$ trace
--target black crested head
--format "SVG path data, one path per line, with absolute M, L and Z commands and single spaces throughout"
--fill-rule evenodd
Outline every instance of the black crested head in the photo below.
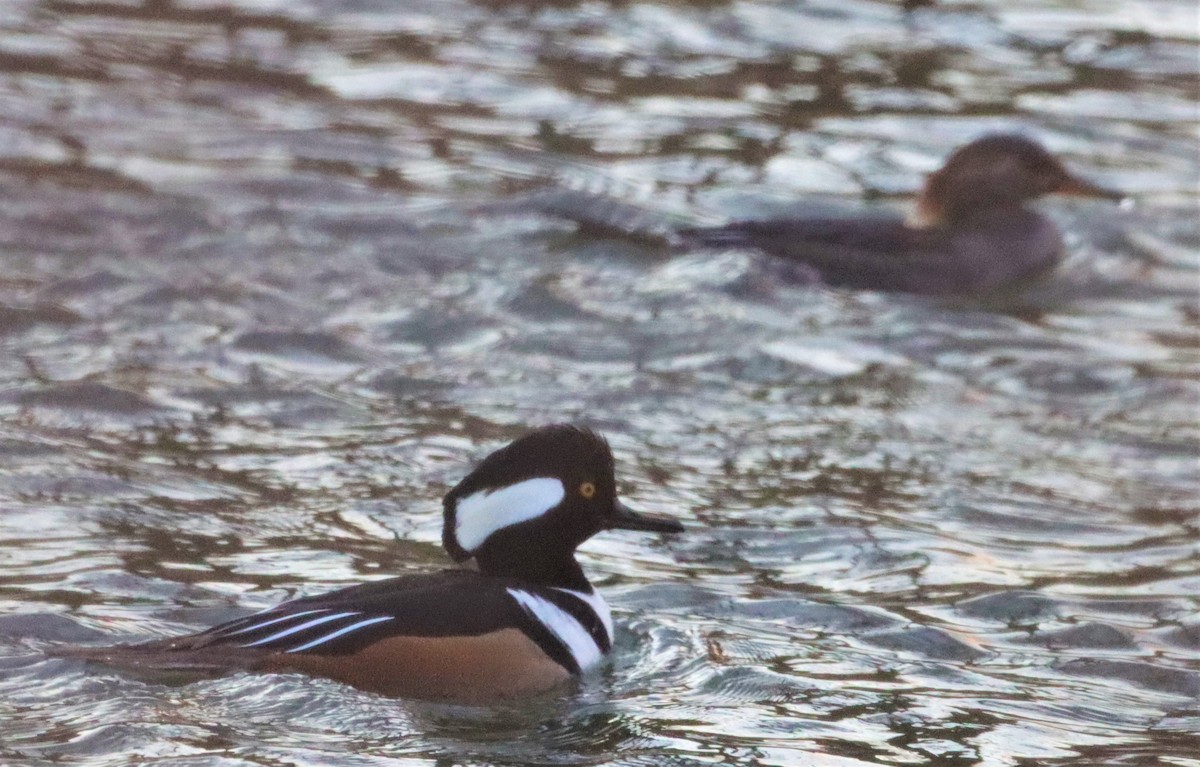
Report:
M 976 215 L 1000 208 L 1017 206 L 1047 194 L 1059 193 L 1119 200 L 1124 196 L 1069 173 L 1062 162 L 1036 141 L 1018 134 L 991 134 L 972 141 L 950 155 L 943 167 L 929 176 L 918 202 L 916 218 L 919 224 L 929 226 L 966 220 Z
M 444 497 L 443 545 L 454 560 L 461 561 L 475 557 L 484 573 L 531 576 L 543 563 L 548 568 L 579 568 L 574 562 L 573 550 L 601 529 L 620 528 L 667 532 L 683 530 L 679 523 L 638 514 L 624 506 L 617 497 L 613 456 L 606 439 L 589 429 L 563 424 L 537 428 L 491 454 Z

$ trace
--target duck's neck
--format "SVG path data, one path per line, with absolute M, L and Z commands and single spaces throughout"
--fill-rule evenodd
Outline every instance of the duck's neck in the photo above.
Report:
M 1022 210 L 1027 202 L 1036 195 L 1030 195 L 1025 185 L 1005 182 L 1003 178 L 995 178 L 990 175 L 949 173 L 944 169 L 929 176 L 906 223 L 912 228 L 927 229 L 961 226 L 981 218 L 989 218 L 998 212 L 1010 212 Z
M 539 585 L 590 592 L 592 587 L 572 552 L 553 557 L 542 551 L 525 551 L 509 548 L 494 551 L 485 549 L 477 553 L 476 560 L 480 573 L 492 576 L 518 579 Z
M 914 229 L 932 229 L 961 227 L 980 220 L 989 219 L 997 215 L 1008 215 L 1026 210 L 1023 200 L 991 200 L 981 201 L 977 204 L 958 204 L 949 206 L 923 195 L 917 201 L 916 205 L 905 220 L 907 226 Z
M 905 219 L 905 224 L 909 227 L 915 229 L 931 229 L 945 225 L 945 212 L 944 207 L 926 192 L 918 197 L 914 206 Z

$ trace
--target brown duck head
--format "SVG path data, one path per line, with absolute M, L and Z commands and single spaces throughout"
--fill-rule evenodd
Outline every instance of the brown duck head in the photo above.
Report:
M 910 221 L 911 225 L 922 228 L 951 225 L 964 222 L 982 213 L 1020 205 L 1047 194 L 1059 194 L 1092 197 L 1121 201 L 1124 195 L 1072 174 L 1061 162 L 1038 143 L 1023 136 L 1011 134 L 994 134 L 977 139 L 955 151 L 941 168 L 928 177 Z

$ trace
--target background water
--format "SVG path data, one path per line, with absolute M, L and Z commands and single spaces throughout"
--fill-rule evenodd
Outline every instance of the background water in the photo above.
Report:
M 282 0 L 3 0 L 0 16 L 0 765 L 125 765 L 1001 765 L 1200 765 L 1200 339 L 1197 114 L 1198 11 L 1193 0 L 1024 0 L 939 3 L 905 15 L 896 4 L 863 0 L 669 2 Z M 582 561 L 612 603 L 619 629 L 613 666 L 558 697 L 484 710 L 391 700 L 296 676 L 236 676 L 200 681 L 148 679 L 40 655 L 51 643 L 144 639 L 197 628 L 293 596 L 391 574 L 439 569 L 439 496 L 480 457 L 533 424 L 579 418 L 609 434 L 629 503 L 685 520 L 686 536 L 605 535 L 583 547 Z M 1134 194 L 1137 207 L 1048 200 L 1043 208 L 1064 226 L 1071 258 L 1036 291 L 983 304 L 774 285 L 753 253 L 689 253 L 582 229 L 545 213 L 590 204 L 579 192 L 600 192 L 675 220 L 706 221 L 792 209 L 802 197 L 899 204 L 950 149 L 986 130 L 1030 131 L 1085 175 Z

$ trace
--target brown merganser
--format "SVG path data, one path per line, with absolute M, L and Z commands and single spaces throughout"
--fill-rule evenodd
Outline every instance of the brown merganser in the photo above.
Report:
M 1063 258 L 1062 236 L 1052 221 L 1025 206 L 1027 202 L 1048 194 L 1075 195 L 1121 201 L 1125 196 L 1074 175 L 1039 143 L 1020 135 L 998 134 L 978 138 L 954 152 L 942 168 L 928 177 L 910 218 L 887 214 L 838 218 L 819 217 L 737 221 L 723 226 L 680 230 L 685 242 L 705 246 L 752 247 L 802 267 L 805 274 L 831 286 L 937 295 L 977 293 L 1019 286 L 1053 270 Z

